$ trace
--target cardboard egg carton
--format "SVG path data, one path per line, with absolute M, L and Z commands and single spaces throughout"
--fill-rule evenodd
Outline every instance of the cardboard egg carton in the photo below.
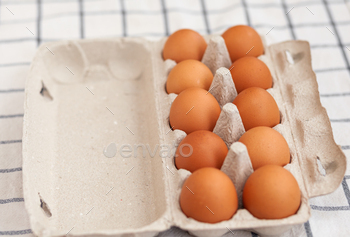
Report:
M 241 199 L 242 189 L 247 178 L 253 171 L 246 148 L 238 139 L 245 132 L 237 108 L 231 103 L 237 94 L 229 70 L 231 63 L 224 41 L 220 36 L 207 36 L 208 47 L 202 60 L 215 74 L 210 91 L 218 101 L 222 110 L 214 130 L 226 143 L 230 150 L 221 169 L 234 181 L 240 201 L 240 210 L 229 220 L 214 224 L 202 223 L 186 217 L 179 207 L 179 197 L 183 182 L 191 173 L 183 169 L 177 170 L 174 165 L 174 154 L 176 147 L 186 135 L 183 131 L 177 130 L 172 131 L 169 125 L 169 113 L 171 104 L 177 95 L 165 93 L 165 85 L 168 74 L 176 62 L 162 59 L 161 52 L 166 39 L 154 43 L 140 38 L 128 38 L 69 41 L 43 44 L 39 49 L 33 61 L 26 83 L 26 92 L 23 141 L 23 176 L 25 205 L 29 215 L 32 231 L 39 236 L 61 236 L 66 235 L 83 236 L 152 236 L 173 226 L 177 226 L 197 236 L 219 236 L 231 230 L 251 230 L 263 235 L 279 235 L 294 225 L 306 222 L 310 216 L 309 198 L 329 193 L 337 188 L 343 177 L 346 165 L 345 156 L 334 141 L 330 124 L 325 110 L 320 103 L 315 75 L 311 67 L 310 47 L 306 41 L 290 41 L 265 47 L 265 54 L 260 57 L 268 66 L 273 76 L 273 88 L 268 90 L 276 100 L 281 114 L 281 124 L 273 127 L 287 139 L 291 153 L 291 163 L 285 167 L 295 176 L 301 190 L 302 200 L 298 213 L 287 218 L 275 220 L 259 220 L 242 207 Z M 322 164 L 326 175 L 319 171 L 317 160 Z

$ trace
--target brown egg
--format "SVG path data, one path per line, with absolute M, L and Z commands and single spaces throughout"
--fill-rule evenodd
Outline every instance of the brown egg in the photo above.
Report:
M 209 68 L 206 65 L 199 61 L 190 59 L 191 60 L 186 60 L 182 61 L 175 66 L 170 72 L 168 76 L 167 81 L 166 87 L 168 93 L 173 93 L 178 94 L 184 90 L 191 87 L 196 87 L 208 90 L 211 84 L 213 79 L 213 75 Z
M 182 29 L 175 32 L 169 36 L 164 46 L 163 51 L 163 60 L 171 59 L 178 63 L 184 60 L 188 59 L 192 59 L 196 60 L 201 61 L 207 46 L 207 44 L 203 37 L 197 32 L 189 29 Z
M 260 126 L 264 126 L 273 127 L 280 123 L 280 115 L 278 107 L 273 97 L 265 90 L 261 88 L 256 87 L 252 87 L 242 91 L 234 100 L 233 102 L 237 107 L 241 117 L 244 126 L 246 131 L 254 127 Z
M 191 87 L 183 91 L 179 94 L 171 105 L 169 118 L 171 127 L 174 129 L 178 129 L 182 130 L 188 134 L 192 132 L 200 130 L 204 130 L 213 131 L 217 120 L 219 117 L 221 110 L 219 105 L 214 96 L 204 89 Z
M 290 162 L 290 152 L 289 147 L 286 141 L 282 135 L 278 132 L 270 127 L 266 127 L 260 126 L 251 129 L 242 135 L 239 141 L 244 144 L 247 148 L 251 161 L 254 170 L 255 170 L 265 165 L 275 165 L 284 166 Z
M 296 214 L 300 206 L 301 198 L 300 190 L 297 182 L 293 175 L 287 170 L 282 167 L 274 165 L 266 165 L 256 170 L 246 181 L 243 192 L 243 205 L 252 215 L 260 219 L 281 219 Z
M 248 26 L 244 25 L 238 25 L 230 28 L 225 31 L 222 35 L 224 39 L 229 53 L 231 58 L 231 61 L 234 62 L 238 59 L 246 56 L 250 56 L 257 57 L 263 54 L 264 50 L 262 41 L 258 33 L 252 28 Z
M 244 57 L 237 60 L 231 65 L 230 70 L 237 92 L 239 93 L 245 89 L 252 87 L 259 87 L 265 89 L 272 88 L 272 77 L 269 69 L 264 62 L 254 57 L 248 56 L 250 57 Z
M 236 190 L 234 185 L 228 176 L 220 170 L 213 168 L 203 168 L 196 171 L 191 175 L 188 178 L 183 185 L 180 196 L 180 206 L 184 214 L 189 217 L 201 222 L 211 223 L 215 223 L 230 219 L 236 213 L 238 206 L 238 200 Z
M 219 136 L 212 132 L 204 130 L 200 130 L 191 133 L 184 138 L 179 145 L 176 151 L 175 160 L 176 167 L 179 169 L 181 168 L 193 172 L 201 168 L 207 167 L 211 167 L 215 168 L 220 169 L 223 163 L 228 151 L 228 149 L 225 143 Z

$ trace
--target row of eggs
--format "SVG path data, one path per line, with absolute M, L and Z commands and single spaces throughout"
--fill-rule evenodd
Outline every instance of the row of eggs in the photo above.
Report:
M 200 61 L 206 49 L 207 45 L 203 37 L 193 30 L 184 29 L 176 32 L 169 36 L 163 48 L 163 58 L 174 60 L 177 64 L 170 72 L 167 79 L 166 87 L 167 93 L 174 93 L 178 95 L 172 104 L 170 110 L 169 119 L 171 128 L 183 130 L 187 135 L 178 146 L 175 156 L 175 164 L 178 169 L 185 169 L 192 172 L 183 185 L 180 197 L 180 207 L 186 216 L 202 222 L 213 223 L 231 219 L 238 209 L 238 202 L 237 193 L 234 185 L 228 176 L 220 170 L 228 151 L 226 144 L 219 136 L 212 132 L 220 115 L 221 110 L 219 104 L 209 90 L 213 79 L 213 75 L 209 68 Z M 238 94 L 233 101 L 239 112 L 246 131 L 239 140 L 246 146 L 254 172 L 246 181 L 243 192 L 243 206 L 254 216 L 261 219 L 278 219 L 287 217 L 296 213 L 300 207 L 301 198 L 299 186 L 293 175 L 287 170 L 282 167 L 290 162 L 290 154 L 289 147 L 283 136 L 272 128 L 280 123 L 280 115 L 278 106 L 274 99 L 265 89 L 272 88 L 272 77 L 269 69 L 266 64 L 257 58 L 264 52 L 263 44 L 257 32 L 249 26 L 239 25 L 230 28 L 222 34 L 231 59 L 233 63 L 229 69 Z

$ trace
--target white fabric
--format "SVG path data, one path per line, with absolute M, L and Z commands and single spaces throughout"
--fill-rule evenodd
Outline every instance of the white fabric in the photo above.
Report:
M 349 5 L 341 0 L 264 0 L 230 0 L 195 0 L 191 1 L 181 0 L 124 0 L 1 0 L 0 5 L 1 10 L 0 27 L 0 235 L 32 236 L 26 212 L 24 208 L 21 165 L 22 159 L 21 148 L 24 90 L 25 78 L 38 45 L 43 42 L 70 39 L 101 37 L 143 36 L 155 39 L 171 33 L 181 28 L 192 28 L 202 34 L 221 33 L 230 26 L 238 24 L 250 24 L 261 34 L 266 36 L 268 44 L 291 39 L 301 39 L 310 41 L 313 59 L 312 64 L 317 76 L 322 105 L 326 108 L 331 121 L 336 142 L 341 145 L 346 155 L 350 157 L 350 21 Z M 306 224 L 295 227 L 283 236 L 348 236 L 350 232 L 350 169 L 348 168 L 342 185 L 332 194 L 311 199 L 312 217 Z M 161 234 L 161 236 L 188 236 L 187 233 L 176 228 L 172 229 Z M 243 231 L 234 231 L 235 236 L 251 236 L 256 234 Z M 229 231 L 225 236 L 232 236 Z

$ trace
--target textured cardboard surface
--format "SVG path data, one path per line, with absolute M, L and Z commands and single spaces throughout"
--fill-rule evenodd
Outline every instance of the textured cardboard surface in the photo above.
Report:
M 261 220 L 254 218 L 246 209 L 239 209 L 231 220 L 215 224 L 201 223 L 187 217 L 181 212 L 178 200 L 182 184 L 190 173 L 184 170 L 176 170 L 172 156 L 161 157 L 158 149 L 156 155 L 151 155 L 157 145 L 177 145 L 185 135 L 183 131 L 171 131 L 168 118 L 171 104 L 177 95 L 164 92 L 167 75 L 175 63 L 170 60 L 163 61 L 161 54 L 165 39 L 158 42 L 151 42 L 137 38 L 90 40 L 50 43 L 40 46 L 27 77 L 23 143 L 23 171 L 25 204 L 28 211 L 33 232 L 40 236 L 78 235 L 151 236 L 174 225 L 200 236 L 219 236 L 231 229 L 251 229 L 263 235 L 276 235 L 293 225 L 305 222 L 310 217 L 309 197 L 331 193 L 340 183 L 345 171 L 345 157 L 340 148 L 334 143 L 330 122 L 324 109 L 320 103 L 315 76 L 312 70 L 309 44 L 302 41 L 290 41 L 266 47 L 265 55 L 260 57 L 272 71 L 274 86 L 268 90 L 276 100 L 282 117 L 281 124 L 275 127 L 286 139 L 291 150 L 292 162 L 286 168 L 292 172 L 299 184 L 302 196 L 302 204 L 297 214 L 281 220 Z M 226 143 L 230 149 L 222 170 L 228 174 L 235 183 L 239 195 L 246 179 L 251 171 L 251 165 L 243 144 L 235 143 L 244 131 L 237 108 L 231 103 L 236 94 L 231 76 L 227 68 L 230 64 L 226 48 L 220 36 L 209 37 L 209 46 L 202 61 L 216 74 L 210 91 L 219 102 L 222 112 L 214 130 Z M 108 159 L 102 152 L 111 143 L 117 144 L 118 152 L 123 144 L 148 144 L 151 151 L 144 156 L 140 148 L 128 158 L 117 156 Z M 317 157 L 327 173 L 324 177 L 318 169 Z M 292 60 L 288 61 L 286 51 L 290 52 Z M 46 47 L 55 52 L 54 56 Z M 232 166 L 241 166 L 239 170 Z

